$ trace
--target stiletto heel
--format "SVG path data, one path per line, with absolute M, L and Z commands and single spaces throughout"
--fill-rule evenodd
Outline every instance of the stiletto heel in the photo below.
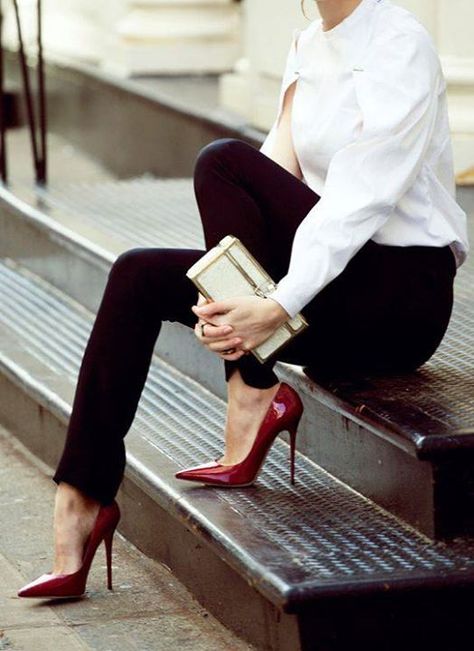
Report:
M 111 504 L 100 507 L 94 526 L 84 546 L 82 565 L 76 572 L 68 574 L 58 574 L 46 573 L 21 588 L 17 593 L 19 597 L 47 597 L 54 598 L 77 597 L 84 595 L 88 575 L 95 553 L 103 539 L 105 543 L 107 563 L 107 587 L 112 590 L 112 540 L 114 532 L 120 519 L 120 509 L 115 499 Z
M 295 440 L 297 427 L 303 412 L 303 404 L 296 390 L 286 383 L 282 382 L 263 419 L 252 447 L 247 456 L 239 463 L 231 465 L 224 465 L 217 462 L 197 466 L 177 472 L 174 477 L 181 479 L 201 482 L 212 485 L 237 487 L 251 485 L 257 477 L 268 452 L 276 437 L 280 432 L 286 430 L 290 433 L 291 445 L 291 482 L 294 483 Z
M 288 430 L 290 435 L 290 481 L 293 486 L 295 483 L 294 479 L 295 471 L 295 457 L 296 437 L 297 429 L 299 418 L 298 421 L 294 427 Z
M 104 543 L 106 551 L 107 576 L 107 588 L 112 591 L 112 542 L 113 538 L 114 530 L 111 530 L 104 538 Z

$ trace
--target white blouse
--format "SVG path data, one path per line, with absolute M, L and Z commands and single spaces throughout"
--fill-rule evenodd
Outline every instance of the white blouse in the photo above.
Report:
M 295 28 L 282 81 L 276 120 L 259 150 L 270 157 L 287 89 L 297 79 L 292 108 L 291 131 L 295 152 L 306 184 L 321 197 L 300 224 L 294 236 L 288 270 L 271 296 L 293 317 L 326 285 L 342 271 L 355 253 L 370 239 L 382 244 L 443 246 L 449 244 L 454 254 L 457 268 L 464 262 L 469 249 L 466 214 L 456 202 L 451 140 L 447 109 L 446 86 L 437 52 L 429 34 L 411 13 L 387 0 L 363 0 L 352 13 L 332 29 L 323 32 L 321 19 L 314 20 L 303 30 Z

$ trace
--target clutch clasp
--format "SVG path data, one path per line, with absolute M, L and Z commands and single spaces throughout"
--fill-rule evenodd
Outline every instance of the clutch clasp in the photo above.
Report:
M 273 291 L 275 290 L 276 286 L 276 284 L 272 282 L 266 282 L 266 281 L 255 287 L 255 294 L 258 296 L 265 298 Z

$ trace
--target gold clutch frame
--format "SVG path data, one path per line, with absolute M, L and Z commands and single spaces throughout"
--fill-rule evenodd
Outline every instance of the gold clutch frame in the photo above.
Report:
M 219 243 L 208 251 L 187 270 L 186 274 L 205 298 L 211 301 L 229 298 L 233 295 L 255 295 L 263 297 L 271 296 L 272 291 L 276 288 L 276 284 L 267 272 L 236 236 L 226 235 Z M 292 318 L 288 318 L 271 336 L 250 351 L 262 364 L 276 351 L 288 343 L 295 336 L 307 327 L 308 323 L 302 314 L 299 313 Z M 217 262 L 222 267 L 223 260 L 231 262 L 237 273 L 233 277 L 239 287 L 243 288 L 232 295 L 232 288 L 224 282 L 225 272 L 212 277 L 212 269 Z M 207 284 L 203 281 L 207 276 Z M 211 286 L 215 287 L 213 292 Z

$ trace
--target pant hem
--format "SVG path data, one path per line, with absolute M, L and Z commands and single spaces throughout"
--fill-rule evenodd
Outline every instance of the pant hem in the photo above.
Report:
M 66 474 L 60 474 L 56 472 L 51 478 L 57 485 L 62 481 L 71 485 L 78 489 L 89 497 L 100 502 L 103 506 L 111 504 L 114 501 L 116 493 L 106 493 L 97 491 L 85 482 L 73 476 L 69 476 Z

